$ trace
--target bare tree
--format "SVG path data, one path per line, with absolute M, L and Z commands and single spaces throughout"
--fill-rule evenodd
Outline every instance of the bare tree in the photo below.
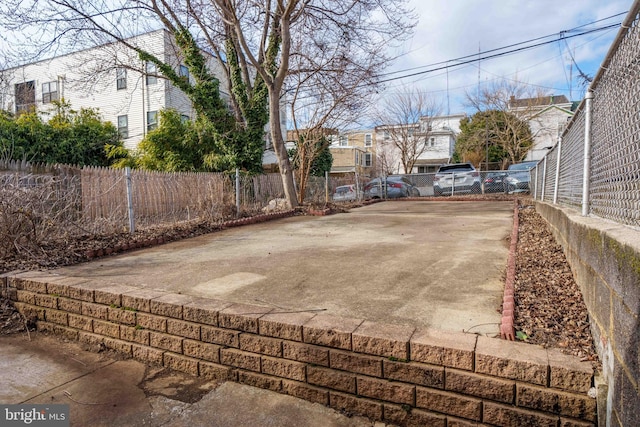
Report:
M 280 120 L 281 99 L 287 78 L 293 73 L 304 71 L 290 69 L 296 55 L 307 55 L 324 51 L 326 47 L 346 46 L 342 49 L 333 49 L 338 60 L 365 58 L 373 53 L 381 54 L 380 46 L 390 46 L 406 37 L 415 23 L 413 15 L 406 9 L 404 0 L 240 0 L 133 0 L 59 0 L 48 2 L 31 2 L 27 4 L 20 0 L 6 0 L 0 8 L 0 21 L 8 31 L 23 34 L 24 45 L 38 47 L 27 58 L 37 58 L 48 52 L 62 50 L 77 50 L 83 40 L 84 46 L 100 44 L 105 39 L 122 40 L 138 30 L 161 25 L 165 28 L 191 32 L 201 47 L 216 53 L 218 58 L 228 57 L 221 52 L 231 53 L 229 63 L 235 62 L 238 68 L 229 70 L 230 81 L 238 76 L 244 85 L 232 89 L 235 105 L 242 109 L 241 100 L 246 99 L 249 88 L 257 89 L 253 85 L 264 84 L 267 93 L 270 131 L 284 186 L 285 196 L 292 207 L 297 205 L 293 175 L 284 143 L 283 131 Z M 340 72 L 340 67 L 323 70 L 328 73 Z M 297 49 L 304 46 L 310 49 Z
M 424 91 L 406 86 L 402 88 L 399 92 L 385 99 L 382 104 L 381 110 L 376 113 L 376 120 L 379 124 L 376 129 L 377 133 L 382 134 L 382 139 L 378 141 L 379 147 L 385 154 L 387 160 L 397 156 L 404 173 L 410 173 L 419 157 L 428 150 L 428 143 L 432 130 L 433 119 L 441 113 L 440 102 Z M 395 150 L 396 154 L 392 154 Z
M 345 68 L 341 65 L 353 58 L 366 57 L 373 53 L 380 53 L 380 43 L 390 43 L 405 36 L 413 24 L 407 20 L 408 14 L 401 0 L 354 0 L 346 1 L 320 0 L 316 1 L 302 0 L 285 0 L 253 2 L 246 2 L 245 14 L 239 15 L 234 1 L 228 0 L 213 0 L 224 22 L 232 28 L 243 56 L 265 82 L 269 95 L 269 111 L 271 135 L 284 184 L 286 198 L 292 206 L 296 204 L 293 179 L 280 125 L 280 99 L 288 76 L 298 74 L 315 74 L 341 74 Z M 316 69 L 304 70 L 305 65 L 314 64 L 312 55 L 333 51 L 331 66 L 320 70 Z M 276 42 L 281 48 L 277 51 L 271 49 Z M 300 65 L 301 69 L 293 69 L 293 65 Z
M 389 144 L 385 145 L 378 145 L 376 152 L 376 168 L 378 173 L 386 176 L 395 174 L 399 172 L 400 160 L 399 151 L 392 149 Z
M 509 163 L 516 163 L 522 161 L 533 142 L 531 134 L 530 122 L 535 120 L 542 99 L 546 97 L 545 92 L 515 80 L 503 79 L 482 87 L 475 93 L 467 93 L 467 104 L 479 112 L 483 112 L 487 133 L 491 135 L 491 142 L 501 147 L 507 155 Z
M 289 104 L 291 121 L 296 139 L 296 155 L 295 159 L 299 201 L 303 202 L 310 171 L 317 157 L 330 145 L 331 141 L 328 136 L 353 123 L 353 118 L 363 115 L 372 103 L 367 102 L 379 87 L 376 80 L 377 72 L 388 64 L 389 58 L 385 56 L 381 47 L 359 56 L 350 55 L 351 48 L 348 43 L 339 43 L 315 45 L 305 45 L 301 43 L 293 50 L 297 53 L 292 56 L 291 72 L 286 82 L 287 100 Z M 326 42 L 335 38 L 327 28 L 317 30 L 325 33 L 322 39 Z

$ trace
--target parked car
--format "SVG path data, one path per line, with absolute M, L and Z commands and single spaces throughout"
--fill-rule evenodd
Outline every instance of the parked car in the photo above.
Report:
M 332 201 L 354 201 L 358 199 L 358 192 L 355 184 L 345 185 L 336 187 L 335 191 L 332 196 Z
M 383 181 L 379 178 L 375 178 L 367 183 L 364 188 L 364 194 L 366 199 L 385 198 L 391 198 L 414 197 L 420 196 L 420 192 L 406 177 L 400 176 L 389 176 Z
M 434 177 L 434 182 L 433 187 L 435 196 L 448 195 L 459 192 L 474 193 L 481 193 L 481 181 L 479 173 L 471 163 L 458 163 L 454 164 L 448 164 L 440 166 Z
M 482 182 L 482 189 L 483 193 L 502 192 L 504 191 L 504 185 L 503 183 L 504 179 L 507 175 L 507 173 L 503 171 L 499 171 L 497 172 L 488 172 Z
M 529 183 L 530 185 L 530 172 L 531 168 L 535 167 L 538 162 L 536 161 L 529 161 L 527 162 L 518 163 L 510 165 L 507 171 L 507 175 L 503 181 L 503 188 L 505 193 L 509 194 L 517 192 L 529 192 L 530 190 Z

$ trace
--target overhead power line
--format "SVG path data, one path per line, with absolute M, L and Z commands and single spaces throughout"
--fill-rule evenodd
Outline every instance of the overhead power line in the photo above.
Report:
M 456 58 L 427 65 L 381 74 L 382 77 L 392 75 L 423 68 L 432 67 L 428 69 L 413 73 L 405 74 L 380 80 L 378 83 L 383 83 L 426 74 L 460 66 L 524 51 L 565 40 L 571 38 L 578 37 L 597 32 L 609 30 L 621 26 L 620 22 L 596 28 L 573 33 L 579 28 L 592 24 L 588 24 L 569 30 L 563 31 L 558 34 L 544 36 L 486 51 L 480 53 L 472 54 Z M 532 44 L 530 43 L 549 38 L 550 36 L 555 38 L 541 42 Z M 624 14 L 624 12 L 598 21 L 594 21 L 594 23 Z

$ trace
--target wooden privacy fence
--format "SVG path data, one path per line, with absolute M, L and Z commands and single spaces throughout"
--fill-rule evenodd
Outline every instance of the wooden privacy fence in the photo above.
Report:
M 239 198 L 236 202 L 236 182 L 234 174 L 193 172 L 173 173 L 131 170 L 128 180 L 125 170 L 102 167 L 78 167 L 66 165 L 42 165 L 23 162 L 0 162 L 0 185 L 4 191 L 15 191 L 47 185 L 55 189 L 56 199 L 65 201 L 64 209 L 75 224 L 93 232 L 99 232 L 125 229 L 130 222 L 130 207 L 133 214 L 133 220 L 138 227 L 195 219 L 224 220 L 239 213 L 260 210 L 272 199 L 285 197 L 279 173 L 254 176 L 241 175 L 237 181 L 240 185 Z M 129 191 L 127 184 L 130 180 Z
M 132 207 L 136 223 L 147 225 L 162 222 L 171 222 L 201 218 L 211 219 L 228 210 L 225 206 L 234 206 L 233 181 L 224 173 L 171 173 L 134 170 L 131 173 L 131 191 Z M 119 169 L 88 167 L 82 169 L 82 196 L 83 218 L 90 220 L 107 219 L 114 222 L 126 224 L 128 220 L 127 183 L 125 171 Z

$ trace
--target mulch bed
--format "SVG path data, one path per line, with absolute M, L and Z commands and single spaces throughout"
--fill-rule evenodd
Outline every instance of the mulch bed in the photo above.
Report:
M 516 258 L 516 266 L 514 323 L 517 339 L 549 348 L 556 348 L 567 354 L 578 356 L 582 361 L 591 361 L 595 368 L 599 368 L 599 360 L 594 348 L 587 309 L 580 290 L 573 277 L 571 270 L 561 247 L 550 232 L 547 222 L 536 212 L 534 206 L 521 204 L 519 211 L 519 231 Z
M 538 215 L 533 206 L 521 204 L 519 211 L 519 235 L 516 259 L 515 304 L 515 325 L 517 339 L 549 348 L 558 348 L 563 352 L 593 363 L 596 369 L 599 365 L 589 327 L 588 313 L 581 294 L 562 251 L 550 232 L 546 222 Z M 132 242 L 161 242 L 182 239 L 216 231 L 224 227 L 219 224 L 207 224 L 200 221 L 168 227 L 158 227 L 137 232 L 134 236 L 127 233 L 109 236 L 85 236 L 60 242 L 52 242 L 44 247 L 39 253 L 0 260 L 0 273 L 16 270 L 33 270 L 53 268 L 87 261 L 87 251 L 105 246 L 133 248 Z M 0 298 L 0 334 L 13 333 L 26 330 L 27 322 L 6 299 Z M 329 205 L 330 213 L 344 212 L 359 205 Z M 481 200 L 513 200 L 513 197 L 492 196 Z M 452 200 L 452 198 L 433 198 L 432 200 Z

